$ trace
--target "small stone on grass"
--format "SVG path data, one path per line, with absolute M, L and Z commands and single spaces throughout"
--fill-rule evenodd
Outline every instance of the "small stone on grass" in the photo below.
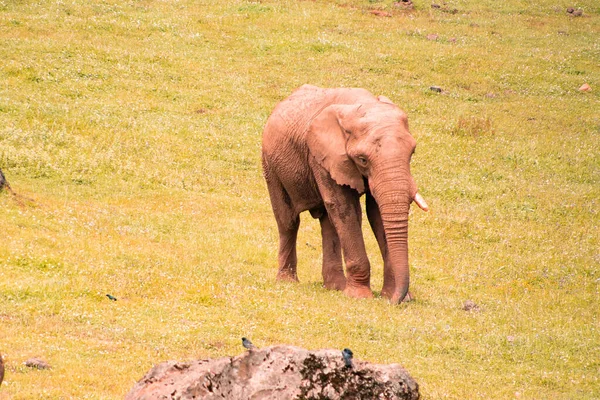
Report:
M 394 3 L 393 4 L 394 7 L 398 8 L 402 8 L 408 10 L 413 9 L 414 7 L 412 0 L 402 0 Z
M 591 88 L 589 84 L 588 83 L 584 83 L 579 89 L 579 91 L 586 92 L 591 91 Z
M 467 300 L 464 302 L 463 309 L 463 310 L 468 311 L 480 311 L 480 307 L 474 302 L 471 300 Z
M 36 357 L 29 359 L 25 361 L 25 365 L 26 367 L 38 369 L 42 370 L 49 369 L 51 368 L 49 364 L 44 360 Z
M 370 13 L 379 17 L 390 17 L 393 16 L 389 13 L 385 11 L 379 10 L 371 10 Z

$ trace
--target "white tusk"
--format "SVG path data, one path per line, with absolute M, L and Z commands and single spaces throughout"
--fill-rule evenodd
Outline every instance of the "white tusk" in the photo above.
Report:
M 426 212 L 429 211 L 429 208 L 426 202 L 422 196 L 418 193 L 417 192 L 414 198 L 414 201 L 422 210 Z

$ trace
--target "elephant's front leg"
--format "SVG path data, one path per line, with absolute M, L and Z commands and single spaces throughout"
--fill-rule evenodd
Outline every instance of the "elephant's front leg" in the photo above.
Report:
M 343 292 L 350 297 L 361 298 L 369 298 L 374 297 L 370 288 L 370 264 L 366 252 L 361 226 L 362 218 L 358 193 L 352 194 L 347 193 L 341 197 L 334 197 L 335 201 L 325 201 L 325 205 L 330 220 L 335 228 L 340 240 L 346 268 L 346 285 Z M 349 192 L 354 190 L 348 188 L 337 187 L 344 191 Z
M 370 287 L 370 264 L 367 256 L 361 227 L 362 219 L 362 213 L 359 200 L 360 196 L 358 192 L 347 186 L 338 185 L 331 177 L 327 171 L 313 160 L 311 167 L 328 216 L 339 238 L 346 268 L 346 285 L 344 291 L 347 296 L 358 298 L 369 298 L 373 297 Z
M 325 289 L 344 290 L 346 286 L 346 278 L 344 274 L 343 267 L 341 245 L 339 237 L 326 212 L 319 219 L 320 221 L 322 237 L 323 259 L 322 272 Z
M 370 192 L 367 192 L 366 197 L 366 211 L 369 222 L 378 243 L 384 262 L 384 278 L 381 295 L 390 299 L 395 289 L 395 279 L 388 256 L 388 248 L 380 212 L 378 205 Z M 408 292 L 403 301 L 412 301 L 414 298 L 410 292 Z
M 346 268 L 346 285 L 344 292 L 347 296 L 358 298 L 369 298 L 374 297 L 370 288 L 370 263 L 367 256 L 361 227 L 362 217 L 358 193 L 344 196 L 344 200 L 335 202 L 325 203 L 330 219 L 336 230 L 340 239 Z M 342 188 L 346 193 L 354 190 L 347 188 Z

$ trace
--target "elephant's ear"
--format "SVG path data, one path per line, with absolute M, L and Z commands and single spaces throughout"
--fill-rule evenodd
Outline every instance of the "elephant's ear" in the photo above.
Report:
M 314 156 L 318 163 L 326 169 L 334 180 L 340 185 L 348 185 L 362 194 L 365 190 L 363 177 L 352 160 L 348 156 L 346 152 L 346 143 L 354 124 L 352 122 L 360 116 L 360 105 L 332 105 L 325 108 L 312 122 L 307 133 L 307 142 L 310 152 Z

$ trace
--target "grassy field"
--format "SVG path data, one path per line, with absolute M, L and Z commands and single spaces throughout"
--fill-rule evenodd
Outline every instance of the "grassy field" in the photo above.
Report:
M 351 347 L 356 358 L 379 363 L 401 362 L 419 382 L 424 399 L 599 399 L 600 391 L 600 6 L 596 0 L 489 1 L 449 0 L 437 10 L 428 2 L 416 0 L 414 11 L 395 7 L 391 1 L 306 1 L 68 0 L 60 1 L 0 0 L 0 166 L 22 201 L 5 192 L 0 194 L 0 350 L 8 367 L 0 399 L 119 399 L 154 364 L 169 359 L 185 360 L 240 354 L 240 338 L 247 335 L 258 347 L 284 343 L 315 349 Z M 304 82 L 327 87 L 355 86 L 390 97 L 407 112 L 418 146 L 411 169 L 432 211 L 426 214 L 414 207 L 410 224 L 412 291 L 418 300 L 395 307 L 380 298 L 358 301 L 321 288 L 319 224 L 304 214 L 299 239 L 299 285 L 275 283 L 277 234 L 260 165 L 261 128 L 275 104 Z M 382 266 L 376 243 L 364 224 L 373 267 L 373 290 L 382 288 Z M 33 355 L 46 359 L 51 370 L 30 370 L 22 363 Z M 465 300 L 475 301 L 480 311 L 463 311 Z M 581 17 L 572 17 L 565 10 L 570 6 L 584 10 Z M 391 17 L 375 16 L 370 10 L 385 10 Z M 587 81 L 593 91 L 577 91 Z M 443 88 L 442 94 L 429 90 L 432 84 Z

